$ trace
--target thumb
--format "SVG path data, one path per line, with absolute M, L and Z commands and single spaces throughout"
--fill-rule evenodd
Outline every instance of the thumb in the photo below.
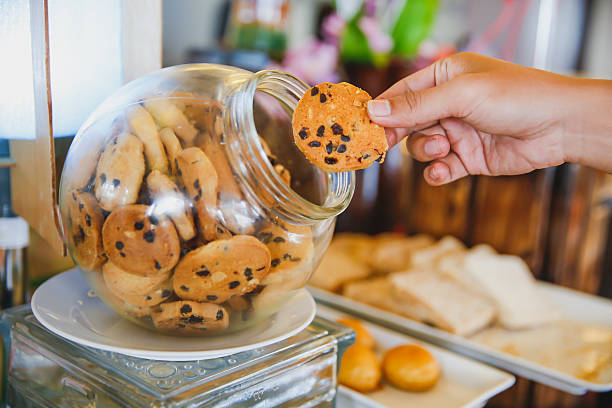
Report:
M 376 99 L 368 102 L 368 112 L 372 121 L 384 127 L 398 127 L 405 128 L 409 131 L 416 131 L 430 126 L 442 119 L 455 116 L 460 116 L 465 99 L 461 98 L 456 89 L 457 87 L 451 81 L 441 85 L 419 91 L 410 91 L 388 99 Z

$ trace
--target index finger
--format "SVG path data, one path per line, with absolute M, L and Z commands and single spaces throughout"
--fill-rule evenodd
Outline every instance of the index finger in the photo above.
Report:
M 410 92 L 415 92 L 438 86 L 462 74 L 494 68 L 499 64 L 499 60 L 467 52 L 461 52 L 438 60 L 427 67 L 420 70 L 400 80 L 378 96 L 376 99 L 387 99 Z
M 388 99 L 405 93 L 418 91 L 430 88 L 436 85 L 435 72 L 437 62 L 433 64 L 401 79 L 378 96 L 375 99 Z

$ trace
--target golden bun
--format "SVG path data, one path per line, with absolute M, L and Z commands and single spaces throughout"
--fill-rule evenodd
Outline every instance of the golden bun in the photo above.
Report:
M 354 330 L 356 334 L 356 339 L 355 344 L 362 345 L 369 348 L 373 348 L 375 345 L 375 339 L 371 334 L 362 324 L 359 320 L 354 318 L 348 317 L 343 317 L 338 319 L 337 318 L 337 322 Z
M 438 363 L 431 353 L 419 345 L 411 344 L 396 347 L 387 351 L 383 359 L 383 370 L 385 377 L 390 383 L 399 388 L 410 391 L 424 391 L 433 387 L 437 382 L 441 373 Z
M 369 392 L 378 389 L 382 374 L 380 361 L 371 349 L 362 345 L 355 344 L 347 348 L 342 358 L 338 378 L 339 383 L 361 392 Z

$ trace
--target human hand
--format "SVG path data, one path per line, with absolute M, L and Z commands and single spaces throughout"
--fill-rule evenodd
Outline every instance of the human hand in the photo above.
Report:
M 368 104 L 370 119 L 385 127 L 390 147 L 407 136 L 406 144 L 411 155 L 418 161 L 431 162 L 424 172 L 425 180 L 431 185 L 441 185 L 471 174 L 494 175 L 512 175 L 561 164 L 566 161 L 578 161 L 612 172 L 612 82 L 571 78 L 470 53 L 459 53 L 441 60 L 426 68 L 403 79 Z

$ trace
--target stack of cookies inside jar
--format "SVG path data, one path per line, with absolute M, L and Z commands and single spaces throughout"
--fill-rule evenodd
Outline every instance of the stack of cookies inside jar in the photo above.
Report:
M 185 93 L 176 93 L 168 97 L 152 97 L 113 113 L 109 127 L 98 137 L 99 147 L 86 163 L 81 163 L 78 177 L 73 177 L 62 199 L 66 235 L 72 255 L 97 295 L 118 312 L 139 324 L 165 332 L 204 335 L 242 328 L 268 315 L 293 291 L 304 285 L 312 269 L 313 248 L 312 235 L 308 227 L 294 225 L 254 209 L 247 201 L 219 141 L 223 133 L 222 108 L 218 102 Z M 270 152 L 264 140 L 260 138 L 261 146 L 282 183 L 291 184 L 291 174 Z

